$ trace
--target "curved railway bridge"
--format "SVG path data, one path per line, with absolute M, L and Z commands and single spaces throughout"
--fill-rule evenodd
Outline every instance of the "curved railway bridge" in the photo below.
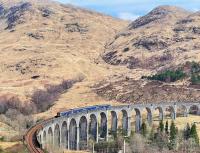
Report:
M 27 147 L 29 151 L 29 152 L 34 153 L 44 153 L 42 149 L 38 144 L 38 141 L 36 139 L 36 134 L 38 130 L 42 127 L 39 123 L 38 125 L 36 125 L 30 129 L 29 129 L 24 138 L 27 145 Z
M 87 148 L 88 142 L 90 138 L 97 142 L 100 141 L 107 141 L 109 137 L 109 131 L 114 132 L 118 130 L 120 122 L 121 123 L 120 128 L 129 136 L 132 130 L 139 132 L 141 127 L 142 121 L 142 112 L 146 111 L 147 116 L 145 117 L 148 124 L 152 125 L 153 119 L 153 115 L 156 110 L 159 112 L 159 119 L 162 120 L 166 117 L 166 114 L 170 114 L 170 116 L 174 121 L 176 118 L 178 113 L 186 118 L 191 110 L 193 113 L 200 114 L 200 103 L 182 103 L 170 102 L 172 103 L 144 104 L 134 104 L 118 106 L 103 105 L 99 105 L 70 110 L 63 112 L 58 113 L 56 117 L 42 123 L 40 129 L 36 132 L 37 140 L 42 148 L 48 148 L 48 146 L 65 149 L 74 150 L 83 150 Z M 134 119 L 134 126 L 131 124 Z

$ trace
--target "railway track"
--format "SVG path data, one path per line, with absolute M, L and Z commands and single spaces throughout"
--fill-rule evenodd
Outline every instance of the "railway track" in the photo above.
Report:
M 42 126 L 41 124 L 37 124 L 37 125 L 28 130 L 28 131 L 25 136 L 25 141 L 28 149 L 30 153 L 44 153 L 44 151 L 40 148 L 38 142 L 37 144 L 36 134 L 39 129 L 43 127 Z

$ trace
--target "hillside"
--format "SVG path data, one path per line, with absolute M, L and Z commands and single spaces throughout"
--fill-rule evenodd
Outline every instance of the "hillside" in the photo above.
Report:
M 99 55 L 104 49 L 106 42 L 116 34 L 116 32 L 127 26 L 127 22 L 98 13 L 69 5 L 65 5 L 60 3 L 43 0 L 30 0 L 24 1 L 16 0 L 14 1 L 0 0 L 0 57 L 0 81 L 1 85 L 0 90 L 0 94 L 14 94 L 26 99 L 25 94 L 31 94 L 34 89 L 41 88 L 46 84 L 52 84 L 61 82 L 63 80 L 71 79 L 82 76 L 89 81 L 99 79 L 109 74 L 109 70 L 102 64 L 98 64 L 100 60 Z
M 108 43 L 102 56 L 105 62 L 116 67 L 123 66 L 133 71 L 138 70 L 132 75 L 124 75 L 121 77 L 112 77 L 116 81 L 104 80 L 94 86 L 94 91 L 99 95 L 107 99 L 114 99 L 118 101 L 132 103 L 149 102 L 172 101 L 198 101 L 200 96 L 199 87 L 199 70 L 192 70 L 199 67 L 200 57 L 200 43 L 199 45 L 200 37 L 200 16 L 199 12 L 194 13 L 174 6 L 159 6 L 148 13 L 148 14 L 137 19 L 131 23 L 124 29 L 120 32 Z M 170 83 L 171 77 L 176 77 L 174 71 L 180 69 L 180 73 L 182 73 L 184 77 L 182 79 L 171 82 Z M 165 80 L 164 82 L 153 81 L 143 78 L 147 78 L 151 79 L 156 77 L 161 80 Z M 163 79 L 164 75 L 167 78 Z M 193 86 L 195 82 L 195 87 Z
M 129 24 L 129 26 L 118 34 L 115 37 L 107 47 L 103 55 L 103 59 L 108 63 L 114 65 L 124 65 L 130 69 L 141 68 L 153 71 L 153 70 L 158 71 L 183 64 L 187 61 L 199 61 L 200 49 L 199 50 L 200 45 L 199 43 L 200 37 L 199 33 L 200 25 L 199 18 L 200 20 L 199 12 L 195 13 L 189 12 L 183 9 L 177 7 L 169 6 L 161 6 L 154 9 L 149 13 L 145 16 L 141 17 Z
M 110 103 L 115 104 L 119 102 L 160 101 L 164 99 L 168 101 L 173 100 L 197 100 L 199 97 L 198 87 L 191 86 L 189 74 L 182 80 L 171 83 L 154 81 L 141 79 L 142 76 L 149 76 L 170 69 L 176 69 L 182 67 L 188 71 L 186 62 L 193 61 L 199 62 L 200 49 L 199 44 L 200 35 L 199 34 L 200 25 L 199 18 L 199 12 L 194 13 L 174 6 L 160 6 L 152 10 L 146 15 L 141 17 L 130 23 L 115 18 L 91 11 L 69 5 L 64 5 L 56 2 L 44 0 L 40 1 L 30 0 L 22 1 L 18 0 L 12 1 L 1 1 L 0 3 L 0 21 L 1 25 L 0 32 L 0 44 L 1 70 L 0 79 L 1 83 L 0 92 L 1 96 L 12 97 L 13 95 L 19 97 L 23 103 L 30 103 L 31 96 L 36 89 L 44 89 L 49 85 L 58 84 L 64 80 L 75 80 L 80 77 L 82 82 L 76 82 L 67 92 L 63 92 L 58 98 L 50 100 L 54 102 L 51 108 L 47 112 L 38 115 L 54 115 L 58 111 L 74 107 L 103 103 Z M 184 90 L 185 96 L 178 95 Z M 151 89 L 151 93 L 147 92 Z M 159 95 L 159 91 L 163 93 Z
M 112 103 L 109 101 L 105 101 L 93 92 L 89 86 L 93 83 L 104 78 L 108 75 L 115 73 L 118 69 L 110 71 L 107 66 L 100 57 L 106 43 L 111 38 L 119 31 L 127 26 L 128 22 L 124 21 L 105 15 L 88 10 L 47 0 L 0 0 L 0 78 L 0 121 L 7 124 L 1 124 L 0 128 L 4 131 L 0 133 L 0 138 L 3 137 L 7 141 L 15 141 L 19 142 L 27 127 L 33 125 L 35 121 L 43 117 L 49 118 L 53 116 L 59 111 L 80 106 L 97 104 L 102 103 Z M 34 93 L 40 94 L 35 96 L 37 101 L 40 96 L 38 107 L 32 100 Z M 0 141 L 0 148 L 5 149 L 4 143 Z M 13 147 L 13 143 L 5 143 L 7 147 Z M 44 93 L 48 86 L 51 93 Z M 61 84 L 64 80 L 67 84 Z M 41 107 L 46 105 L 42 111 Z M 35 115 L 31 116 L 32 112 Z
M 108 103 L 117 104 L 117 102 L 127 102 L 154 101 L 158 102 L 162 100 L 170 101 L 177 100 L 197 100 L 200 96 L 198 90 L 199 86 L 192 86 L 190 82 L 191 77 L 190 70 L 192 66 L 188 67 L 187 62 L 192 61 L 199 62 L 200 49 L 199 44 L 200 35 L 199 34 L 200 25 L 199 18 L 199 12 L 194 13 L 174 6 L 160 6 L 154 9 L 146 15 L 141 17 L 130 23 L 115 18 L 91 11 L 69 5 L 65 5 L 55 2 L 45 0 L 41 1 L 30 0 L 24 1 L 4 1 L 2 0 L 0 4 L 0 21 L 1 25 L 0 32 L 0 44 L 1 69 L 0 80 L 1 84 L 0 91 L 1 96 L 7 97 L 18 96 L 23 103 L 30 103 L 32 95 L 36 89 L 46 89 L 48 85 L 58 84 L 65 80 L 80 80 L 73 83 L 67 91 L 62 92 L 63 85 L 53 86 L 55 92 L 60 93 L 49 100 L 52 101 L 51 106 L 46 112 L 38 115 L 53 116 L 58 111 L 74 107 L 104 103 Z M 170 69 L 177 69 L 181 67 L 187 74 L 185 78 L 174 82 L 161 82 L 141 79 L 142 76 L 149 76 Z M 184 96 L 179 95 L 184 91 Z

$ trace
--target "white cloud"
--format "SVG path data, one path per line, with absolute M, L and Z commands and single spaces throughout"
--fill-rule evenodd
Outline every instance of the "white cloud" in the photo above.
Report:
M 140 15 L 136 15 L 132 13 L 126 12 L 122 12 L 118 14 L 118 17 L 121 19 L 128 20 L 132 20 L 132 21 L 138 18 L 139 16 Z

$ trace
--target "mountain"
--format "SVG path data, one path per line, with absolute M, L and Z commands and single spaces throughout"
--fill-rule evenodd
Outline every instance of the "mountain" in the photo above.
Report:
M 189 12 L 181 8 L 172 6 L 160 6 L 154 9 L 146 15 L 139 18 L 131 23 L 128 28 L 129 30 L 139 28 L 146 26 L 152 26 L 156 24 L 165 24 L 163 23 L 171 24 L 173 25 L 176 20 L 184 17 L 190 14 L 189 13 Z
M 171 6 L 161 6 L 156 8 L 146 15 L 141 17 L 129 24 L 127 28 L 116 35 L 114 39 L 108 44 L 104 53 L 102 56 L 105 61 L 106 62 L 113 65 L 122 65 L 127 67 L 130 69 L 140 68 L 152 71 L 159 71 L 163 70 L 167 68 L 175 67 L 188 61 L 199 61 L 199 48 L 200 32 L 199 34 L 200 24 L 199 20 L 200 18 L 199 13 L 193 13 L 177 7 Z
M 85 78 L 80 82 L 76 83 L 65 93 L 55 100 L 53 106 L 46 113 L 53 114 L 63 109 L 74 107 L 104 103 L 130 102 L 147 101 L 160 101 L 164 99 L 168 101 L 173 100 L 181 99 L 178 95 L 184 89 L 185 96 L 182 95 L 182 100 L 197 100 L 200 96 L 197 87 L 191 86 L 190 77 L 189 73 L 184 79 L 173 82 L 163 82 L 140 79 L 144 76 L 148 76 L 168 70 L 175 70 L 181 68 L 189 72 L 192 67 L 188 62 L 194 61 L 198 64 L 200 53 L 200 12 L 190 12 L 181 8 L 170 6 L 160 6 L 154 9 L 147 14 L 129 23 L 129 22 L 118 19 L 105 15 L 73 6 L 46 0 L 25 0 L 5 1 L 1 0 L 0 3 L 0 65 L 1 69 L 0 78 L 1 85 L 0 90 L 0 95 L 9 97 L 12 95 L 18 96 L 24 102 L 30 102 L 31 96 L 36 89 L 44 89 L 49 85 L 58 84 L 64 80 L 76 80 L 76 78 Z M 156 95 L 160 92 L 164 93 Z
M 86 79 L 91 80 L 101 78 L 109 73 L 109 70 L 100 64 L 101 58 L 98 57 L 104 49 L 104 47 L 108 40 L 114 36 L 118 31 L 127 26 L 128 22 L 113 18 L 113 17 L 105 15 L 73 6 L 46 0 L 0 0 L 0 59 L 0 83 L 1 81 L 0 93 L 5 94 L 15 94 L 24 97 L 24 93 L 29 93 L 36 88 L 41 88 L 46 84 L 50 84 L 57 83 L 65 79 L 70 79 L 79 76 L 84 76 Z
M 159 6 L 146 15 L 141 17 L 130 23 L 127 27 L 122 30 L 106 45 L 104 53 L 101 55 L 105 62 L 116 67 L 122 67 L 130 69 L 130 73 L 124 73 L 124 75 L 112 77 L 112 81 L 108 79 L 105 79 L 94 85 L 95 92 L 100 96 L 108 100 L 114 100 L 126 103 L 157 102 L 166 101 L 197 101 L 200 97 L 198 78 L 200 78 L 199 70 L 200 54 L 200 12 L 190 12 L 181 8 L 172 6 Z M 176 77 L 182 73 L 184 78 L 171 81 L 172 77 Z M 152 81 L 151 78 L 158 79 Z

